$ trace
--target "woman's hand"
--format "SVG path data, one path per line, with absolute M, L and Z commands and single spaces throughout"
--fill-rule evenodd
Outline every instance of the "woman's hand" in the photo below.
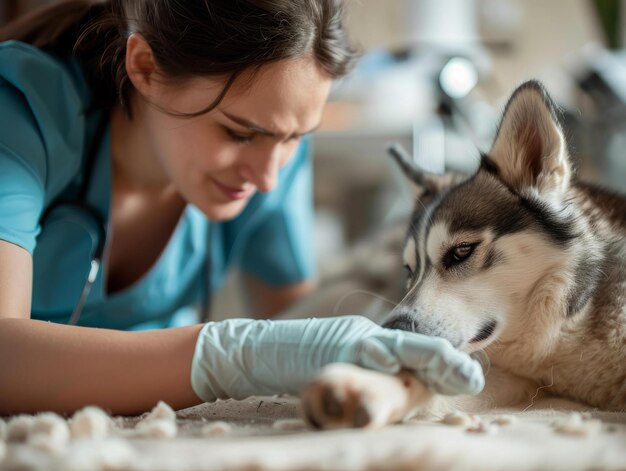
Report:
M 240 399 L 253 395 L 268 395 L 282 393 L 296 394 L 324 366 L 330 363 L 345 362 L 391 374 L 396 373 L 402 368 L 411 370 L 434 391 L 443 394 L 477 394 L 485 386 L 481 365 L 466 354 L 455 349 L 445 340 L 405 331 L 386 329 L 362 316 L 343 316 L 339 317 L 272 321 L 268 320 L 234 319 L 206 324 L 199 333 L 191 370 L 192 385 L 196 394 L 205 401 L 228 398 Z

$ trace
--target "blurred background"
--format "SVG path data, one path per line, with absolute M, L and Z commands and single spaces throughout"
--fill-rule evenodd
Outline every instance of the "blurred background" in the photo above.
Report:
M 404 218 L 413 203 L 385 149 L 390 142 L 400 142 L 421 166 L 432 171 L 456 170 L 471 172 L 478 164 L 480 151 L 489 151 L 505 101 L 518 84 L 532 78 L 541 80 L 561 109 L 564 127 L 580 177 L 626 193 L 626 3 L 619 0 L 346 0 L 347 27 L 353 41 L 364 52 L 356 71 L 335 85 L 320 131 L 313 137 L 314 149 L 317 255 L 322 276 L 337 270 L 337 263 L 360 241 L 377 236 L 384 227 Z M 42 0 L 0 0 L 0 24 L 49 1 Z M 222 292 L 216 302 L 218 312 L 241 312 L 236 287 Z
M 354 73 L 338 84 L 328 106 L 323 130 L 315 136 L 318 207 L 322 224 L 335 239 L 324 242 L 326 256 L 333 257 L 331 247 L 341 250 L 341 243 L 349 243 L 375 229 L 381 222 L 407 211 L 410 203 L 384 150 L 390 141 L 399 141 L 411 152 L 416 162 L 426 169 L 438 172 L 449 169 L 471 172 L 478 164 L 479 151 L 489 151 L 506 99 L 518 84 L 532 78 L 541 80 L 561 109 L 571 152 L 579 168 L 579 177 L 626 192 L 626 41 L 626 3 L 619 0 L 347 0 L 348 30 L 364 52 L 360 65 Z M 337 208 L 344 208 L 340 218 L 333 217 Z

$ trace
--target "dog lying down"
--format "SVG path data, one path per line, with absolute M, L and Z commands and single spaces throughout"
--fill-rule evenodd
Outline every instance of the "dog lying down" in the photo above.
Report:
M 383 323 L 387 327 L 443 337 L 456 347 L 469 353 L 484 351 L 490 360 L 485 389 L 478 396 L 436 397 L 412 374 L 405 371 L 393 377 L 347 364 L 331 364 L 300 395 L 308 422 L 320 428 L 355 427 L 378 427 L 413 416 L 440 417 L 453 411 L 477 413 L 504 407 L 523 407 L 548 394 L 606 410 L 626 410 L 626 199 L 573 179 L 571 165 L 555 105 L 541 84 L 532 80 L 520 86 L 508 101 L 492 150 L 482 157 L 480 168 L 471 178 L 450 174 L 438 176 L 421 172 L 406 160 L 396 158 L 415 190 L 417 200 L 404 245 L 403 256 L 407 277 L 407 294 Z

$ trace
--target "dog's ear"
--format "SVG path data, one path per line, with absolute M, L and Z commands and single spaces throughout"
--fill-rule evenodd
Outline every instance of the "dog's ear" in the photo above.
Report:
M 557 110 L 556 106 L 542 85 L 536 81 L 528 81 L 517 88 L 509 100 L 499 127 L 496 139 L 488 157 L 483 157 L 483 164 L 496 173 L 505 184 L 517 192 L 536 191 L 541 197 L 561 196 L 570 184 L 571 168 L 564 135 L 557 117 Z
M 418 167 L 406 153 L 402 148 L 396 145 L 392 145 L 387 150 L 397 163 L 409 182 L 412 191 L 416 199 L 420 200 L 430 198 L 435 196 L 445 189 L 467 179 L 468 176 L 453 172 L 448 172 L 442 175 L 437 174 L 426 171 Z

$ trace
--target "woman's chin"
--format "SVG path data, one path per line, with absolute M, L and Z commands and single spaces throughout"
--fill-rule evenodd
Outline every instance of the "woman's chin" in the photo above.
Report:
M 235 201 L 224 204 L 211 204 L 204 207 L 200 207 L 201 211 L 207 216 L 207 218 L 213 221 L 225 221 L 233 219 L 241 213 L 249 200 Z

